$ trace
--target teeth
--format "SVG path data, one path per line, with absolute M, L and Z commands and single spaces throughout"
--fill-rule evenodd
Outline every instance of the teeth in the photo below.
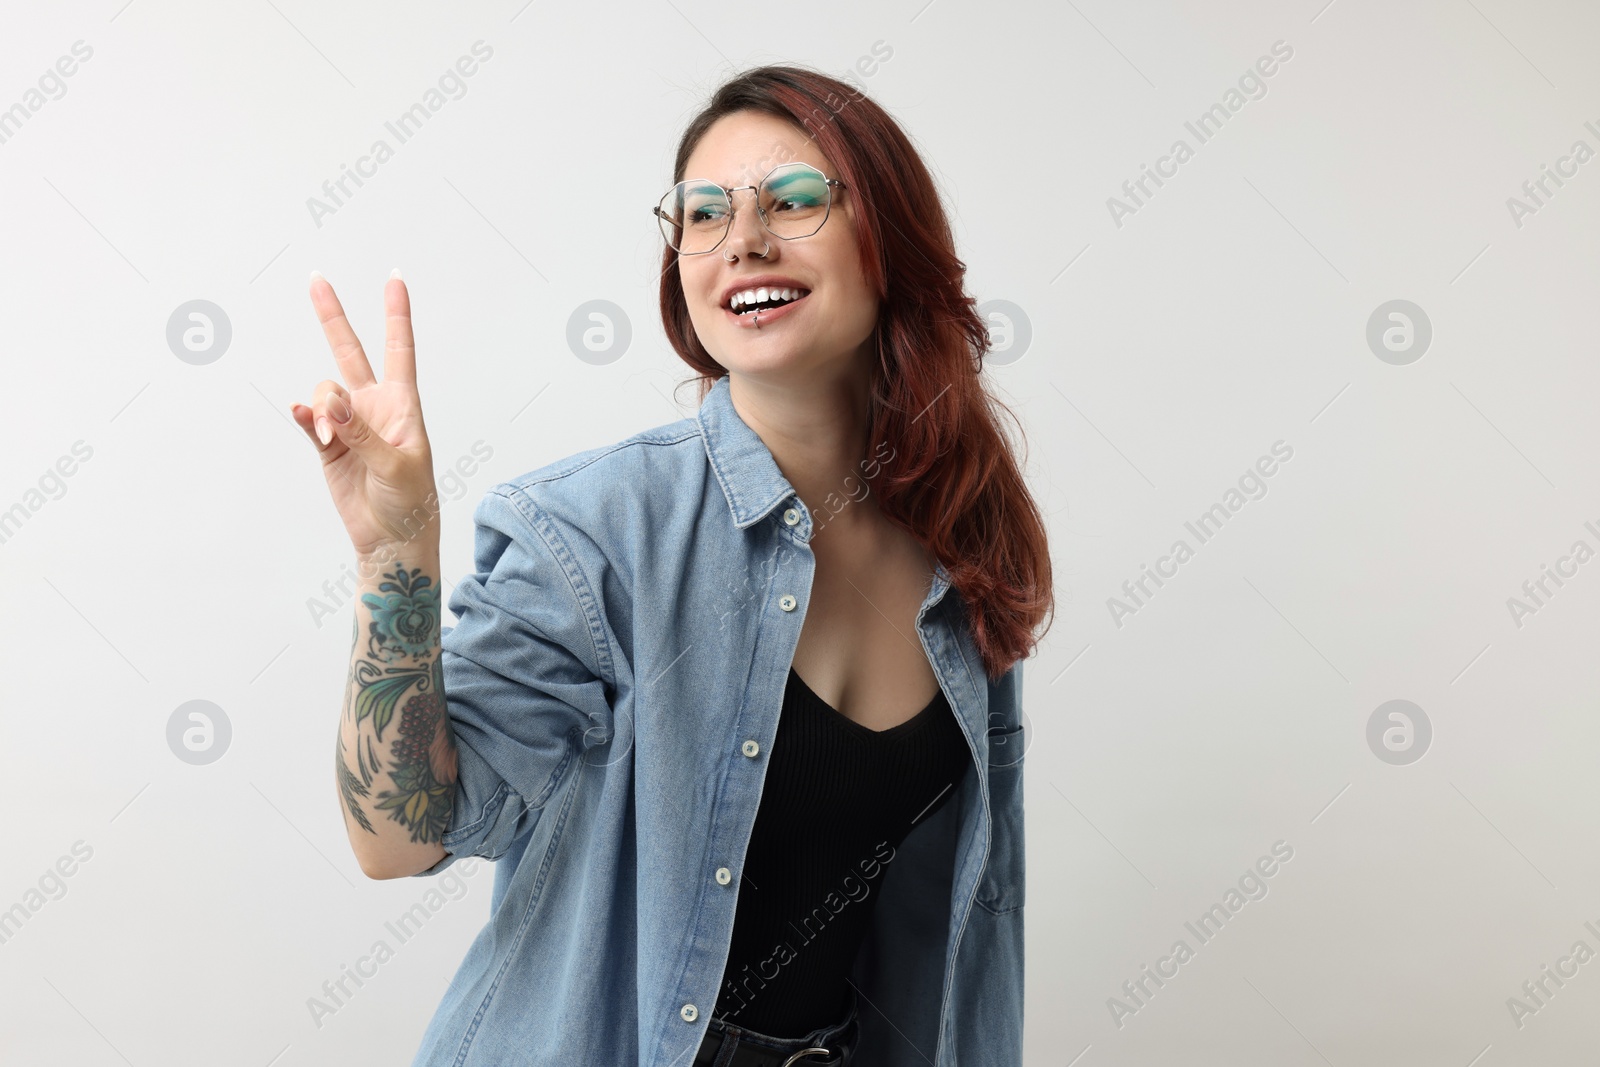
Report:
M 730 298 L 729 308 L 735 310 L 742 306 L 763 301 L 780 299 L 791 301 L 798 299 L 806 290 L 792 288 L 762 287 L 733 294 Z

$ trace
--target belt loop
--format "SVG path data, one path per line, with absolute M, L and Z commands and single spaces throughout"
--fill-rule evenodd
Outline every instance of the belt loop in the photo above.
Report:
M 737 1036 L 727 1027 L 723 1027 L 720 1032 L 720 1038 L 717 1051 L 711 1062 L 713 1067 L 726 1067 L 733 1062 L 738 1050 L 740 1043 Z

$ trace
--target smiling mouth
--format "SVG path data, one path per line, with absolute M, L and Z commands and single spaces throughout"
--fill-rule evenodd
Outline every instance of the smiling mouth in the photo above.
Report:
M 752 314 L 757 311 L 776 309 L 802 300 L 811 293 L 809 289 L 789 289 L 767 290 L 766 299 L 757 299 L 747 303 L 742 301 L 743 294 L 735 294 L 726 307 L 730 312 L 741 317 Z M 793 293 L 798 295 L 786 298 L 782 293 Z

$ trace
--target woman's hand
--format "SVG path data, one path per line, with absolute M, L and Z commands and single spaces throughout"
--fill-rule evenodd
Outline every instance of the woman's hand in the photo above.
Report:
M 358 556 L 366 557 L 410 543 L 415 548 L 438 548 L 438 508 L 431 456 L 415 381 L 415 353 L 408 292 L 396 269 L 385 285 L 386 337 L 383 380 L 379 383 L 329 281 L 314 272 L 310 287 L 311 299 L 345 384 L 327 378 L 316 385 L 312 405 L 294 404 L 292 416 L 319 451 L 328 488 Z

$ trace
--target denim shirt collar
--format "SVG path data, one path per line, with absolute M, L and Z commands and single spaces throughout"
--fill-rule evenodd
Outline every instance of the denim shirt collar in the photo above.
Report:
M 696 414 L 711 467 L 726 497 L 735 527 L 745 529 L 762 520 L 789 497 L 799 498 L 760 436 L 741 418 L 731 400 L 730 376 L 724 375 L 713 385 Z M 942 563 L 936 561 L 932 586 L 923 606 L 929 610 L 941 600 L 950 583 L 950 575 Z M 809 541 L 811 526 L 809 509 L 802 506 L 803 520 L 795 532 L 802 541 Z

